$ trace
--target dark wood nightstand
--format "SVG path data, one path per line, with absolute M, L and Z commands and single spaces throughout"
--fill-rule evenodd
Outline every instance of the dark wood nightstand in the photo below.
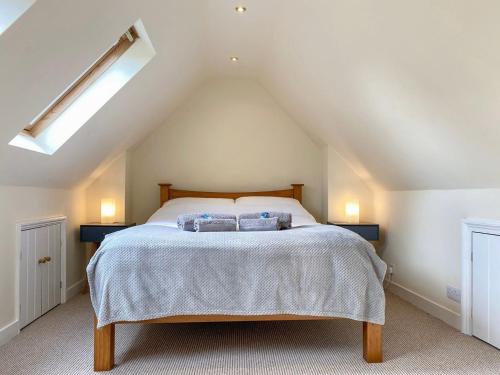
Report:
M 327 224 L 331 225 L 335 225 L 352 231 L 358 234 L 365 239 L 369 241 L 379 241 L 379 224 L 367 223 L 362 223 L 356 224 L 337 222 L 328 222 Z
M 87 224 L 82 224 L 80 227 L 80 242 L 85 242 L 90 243 L 90 251 L 86 261 L 87 264 L 89 260 L 93 256 L 103 240 L 106 235 L 111 233 L 125 229 L 137 225 L 134 223 L 114 223 L 110 224 L 92 223 Z M 88 284 L 85 272 L 84 283 L 81 293 L 84 294 L 88 292 Z

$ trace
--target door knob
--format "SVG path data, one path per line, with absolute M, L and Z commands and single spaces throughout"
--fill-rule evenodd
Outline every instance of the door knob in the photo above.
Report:
M 44 258 L 40 258 L 38 261 L 38 264 L 42 264 L 47 262 L 48 261 Z
M 46 262 L 50 262 L 51 261 L 51 257 L 47 256 L 48 257 L 44 257 L 44 259 Z

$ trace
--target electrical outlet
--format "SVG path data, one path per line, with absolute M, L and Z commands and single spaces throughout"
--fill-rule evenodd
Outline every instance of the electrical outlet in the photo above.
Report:
M 389 264 L 387 268 L 387 272 L 389 275 L 393 275 L 394 273 L 395 265 L 393 264 Z
M 452 300 L 458 303 L 461 303 L 461 290 L 457 288 L 451 286 L 447 286 L 447 297 Z
M 387 267 L 386 275 L 385 276 L 385 280 L 384 280 L 387 284 L 388 285 L 392 283 L 393 276 L 394 270 L 394 265 L 392 264 L 388 264 Z

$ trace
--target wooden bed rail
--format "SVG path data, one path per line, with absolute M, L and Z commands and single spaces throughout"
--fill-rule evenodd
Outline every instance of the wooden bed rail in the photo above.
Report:
M 335 318 L 293 315 L 275 315 L 253 316 L 206 315 L 181 315 L 143 321 L 133 322 L 121 322 L 118 324 L 143 323 L 187 323 L 222 322 L 253 321 L 316 320 L 335 319 Z M 97 320 L 94 316 L 94 371 L 110 371 L 114 366 L 115 336 L 115 324 L 109 324 L 97 330 Z M 363 348 L 363 357 L 367 363 L 383 363 L 382 334 L 383 326 L 367 322 L 363 322 L 362 336 Z
M 171 188 L 172 184 L 168 183 L 160 183 L 160 207 L 169 200 L 177 198 L 189 197 L 206 198 L 221 198 L 236 199 L 241 197 L 256 196 L 284 197 L 297 199 L 298 201 L 302 203 L 302 189 L 305 184 L 291 184 L 292 188 L 288 189 L 269 191 L 245 192 L 214 192 L 198 191 L 175 189 Z

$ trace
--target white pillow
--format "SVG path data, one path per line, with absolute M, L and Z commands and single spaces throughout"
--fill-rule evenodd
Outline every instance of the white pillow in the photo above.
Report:
M 267 205 L 274 206 L 300 206 L 300 202 L 293 198 L 278 197 L 260 196 L 250 196 L 248 197 L 241 197 L 236 199 L 235 204 L 243 206 L 263 206 Z
M 169 200 L 163 206 L 183 205 L 190 206 L 194 206 L 198 205 L 203 206 L 209 205 L 228 206 L 234 206 L 234 200 L 225 198 L 197 198 L 188 197 L 184 198 L 177 198 Z
M 234 199 L 216 198 L 177 198 L 168 201 L 149 218 L 147 224 L 163 225 L 173 227 L 177 227 L 176 221 L 180 214 L 209 212 L 214 213 L 223 213 L 239 215 L 243 213 L 250 213 L 268 211 L 275 211 L 288 212 L 292 214 L 292 226 L 296 226 L 318 224 L 313 216 L 296 200 L 292 198 L 268 197 L 260 197 L 254 196 L 238 198 L 235 203 Z
M 149 224 L 162 225 L 173 227 L 177 227 L 177 217 L 182 214 L 199 213 L 224 213 L 233 214 L 235 211 L 234 199 L 212 198 L 177 198 L 168 201 L 150 217 L 147 223 Z

